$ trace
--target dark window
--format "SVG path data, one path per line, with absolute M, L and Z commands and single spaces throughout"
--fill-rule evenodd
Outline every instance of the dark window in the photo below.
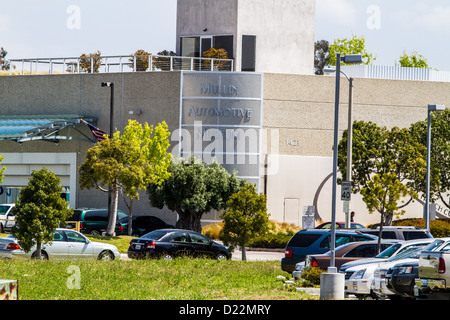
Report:
M 321 237 L 321 234 L 309 234 L 297 233 L 292 237 L 287 246 L 290 247 L 308 247 L 318 239 Z
M 141 237 L 154 240 L 158 240 L 160 239 L 168 233 L 167 231 L 162 231 L 157 230 L 150 232 Z
M 242 37 L 242 52 L 241 71 L 247 71 L 254 72 L 256 68 L 256 36 L 244 35 Z
M 68 217 L 67 221 L 80 221 L 80 217 L 82 212 L 81 210 L 74 210 L 74 214 L 69 218 Z
M 213 43 L 214 48 L 219 49 L 224 49 L 228 54 L 228 59 L 233 59 L 234 53 L 233 36 L 231 35 L 227 35 L 229 36 L 214 36 L 214 45 Z
M 429 238 L 429 237 L 425 232 L 421 231 L 403 231 L 403 235 L 406 241 L 407 240 L 412 240 L 416 239 Z
M 187 234 L 184 232 L 177 232 L 179 233 L 174 233 L 171 237 L 170 242 L 188 242 Z
M 335 246 L 337 247 L 344 244 L 351 242 L 351 240 L 350 236 L 346 235 L 336 235 L 336 242 Z M 323 240 L 321 244 L 320 243 L 320 248 L 331 248 L 331 236 L 329 236 L 324 240 Z
M 375 244 L 368 244 L 364 245 L 358 246 L 349 251 L 345 256 L 348 257 L 371 257 L 375 256 L 376 252 L 376 249 L 377 245 Z
M 85 213 L 84 221 L 107 221 L 108 217 L 108 212 L 107 210 L 104 210 L 100 211 L 89 211 Z

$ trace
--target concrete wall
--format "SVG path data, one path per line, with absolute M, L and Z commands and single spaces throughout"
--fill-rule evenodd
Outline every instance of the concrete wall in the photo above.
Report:
M 265 140 L 263 149 L 268 150 L 271 155 L 268 159 L 274 166 L 265 180 L 268 197 L 268 209 L 274 219 L 284 221 L 286 213 L 285 199 L 298 199 L 298 217 L 290 220 L 300 221 L 304 206 L 317 205 L 318 216 L 325 221 L 331 220 L 331 179 L 326 179 L 332 172 L 332 152 L 334 128 L 334 106 L 335 78 L 324 76 L 308 76 L 273 74 L 265 74 L 264 83 L 264 116 L 263 127 L 268 131 L 278 130 L 278 148 L 271 146 L 271 139 Z M 373 122 L 380 126 L 393 127 L 409 127 L 412 123 L 427 119 L 427 104 L 439 104 L 450 105 L 450 83 L 369 79 L 354 79 L 354 96 L 353 119 Z M 360 195 L 352 195 L 351 208 L 356 211 L 356 220 L 366 225 L 379 222 L 379 214 L 369 214 Z M 348 97 L 348 80 L 342 76 L 341 84 L 339 130 L 340 136 L 347 127 Z M 407 217 L 422 217 L 423 207 L 418 201 L 405 207 Z M 341 197 L 337 201 L 337 221 L 344 221 Z M 441 214 L 450 216 L 449 210 L 440 205 Z
M 180 36 L 234 35 L 234 48 L 235 70 L 241 71 L 242 35 L 256 35 L 256 72 L 263 72 L 306 74 L 313 74 L 314 58 L 314 38 L 315 0 L 224 0 L 220 1 L 212 0 L 178 0 L 177 9 L 177 52 L 180 52 Z
M 117 130 L 123 130 L 129 119 L 137 120 L 142 123 L 147 122 L 151 125 L 156 125 L 162 121 L 166 121 L 171 132 L 178 128 L 179 118 L 180 72 L 161 72 L 159 73 L 127 73 L 105 74 L 55 75 L 20 76 L 10 76 L 0 77 L 0 115 L 78 114 L 85 117 L 94 117 L 98 119 L 97 127 L 109 133 L 110 97 L 110 88 L 101 87 L 101 82 L 109 81 L 114 83 L 114 125 Z M 43 153 L 53 154 L 58 153 L 76 154 L 76 166 L 79 167 L 84 160 L 86 150 L 94 145 L 90 143 L 75 141 L 61 141 L 59 145 L 47 142 L 26 142 L 21 145 L 11 141 L 0 141 L 0 147 L 3 153 L 39 153 L 41 158 Z M 100 208 L 107 206 L 107 195 L 96 190 L 79 190 L 77 182 L 76 201 L 76 206 Z M 135 203 L 133 211 L 137 214 L 147 214 L 151 212 L 158 216 L 163 214 L 150 207 L 145 192 L 140 195 L 142 200 Z M 176 214 L 170 214 L 164 219 L 173 224 L 176 220 Z M 143 110 L 141 115 L 130 115 L 129 111 L 139 110 Z M 93 136 L 85 125 L 82 131 L 88 136 Z M 120 199 L 120 209 L 127 210 Z M 35 164 L 45 163 L 45 159 L 40 159 Z M 4 171 L 8 182 L 8 171 Z
M 267 176 L 260 179 L 264 182 L 261 189 L 268 193 L 268 208 L 274 220 L 300 221 L 304 206 L 317 204 L 318 214 L 325 221 L 331 219 L 331 180 L 325 180 L 332 171 L 332 153 L 334 117 L 334 77 L 265 73 L 263 83 L 263 129 L 265 138 L 262 148 L 264 162 L 274 164 Z M 171 133 L 180 126 L 180 106 L 181 74 L 176 72 L 136 73 L 21 76 L 0 76 L 0 115 L 77 114 L 98 118 L 98 127 L 109 132 L 109 88 L 101 88 L 101 81 L 111 81 L 115 83 L 115 108 L 114 119 L 117 129 L 122 130 L 129 118 L 155 125 L 164 120 L 168 123 Z M 357 78 L 354 83 L 354 119 L 374 122 L 381 126 L 409 127 L 411 123 L 426 119 L 427 104 L 450 104 L 450 83 L 364 79 Z M 0 141 L 1 153 L 34 153 L 55 155 L 59 153 L 76 155 L 76 167 L 84 161 L 84 153 L 93 144 L 74 141 L 63 141 L 58 145 L 46 142 L 26 142 L 21 145 L 10 141 Z M 77 190 L 76 200 L 77 206 L 106 207 L 107 196 L 97 191 Z M 379 214 L 369 215 L 360 196 L 352 196 L 352 207 L 357 213 L 357 221 L 367 224 L 379 221 Z M 135 213 L 153 213 L 172 223 L 176 220 L 176 214 L 161 212 L 150 207 L 146 196 L 143 192 L 140 200 L 135 203 Z M 342 77 L 339 133 L 347 128 L 348 81 Z M 408 216 L 422 217 L 422 205 L 416 203 L 405 208 Z M 342 205 L 338 198 L 338 220 L 343 220 Z M 141 109 L 143 115 L 130 115 L 129 111 Z M 299 217 L 291 214 L 296 204 Z M 91 135 L 86 126 L 83 133 Z

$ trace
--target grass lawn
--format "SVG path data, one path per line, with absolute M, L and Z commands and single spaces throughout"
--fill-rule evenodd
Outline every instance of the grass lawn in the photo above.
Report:
M 13 279 L 19 282 L 19 300 L 107 300 L 111 299 L 118 300 L 214 300 L 220 299 L 233 300 L 307 300 L 318 299 L 314 296 L 286 290 L 282 282 L 275 277 L 279 275 L 288 275 L 281 270 L 279 261 L 219 261 L 203 259 L 178 258 L 171 261 L 158 260 L 106 261 L 43 261 L 21 260 L 0 260 L 0 279 Z M 77 274 L 73 270 L 77 271 L 79 275 L 79 290 L 75 285 L 75 278 Z
M 315 300 L 319 297 L 299 292 L 287 290 L 277 276 L 281 275 L 289 277 L 288 273 L 282 272 L 279 261 L 220 261 L 205 259 L 177 258 L 172 261 L 152 260 L 79 261 L 75 260 L 63 261 L 0 260 L 0 279 L 8 279 L 19 280 L 19 300 L 177 300 Z M 121 253 L 126 253 L 131 237 L 123 236 L 112 237 L 88 236 L 93 241 L 106 242 L 116 245 Z M 79 279 L 79 290 L 76 285 L 75 278 Z M 9 234 L 0 234 L 1 237 Z

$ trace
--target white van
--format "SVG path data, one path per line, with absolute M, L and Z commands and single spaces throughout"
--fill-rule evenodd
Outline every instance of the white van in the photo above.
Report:
M 6 231 L 11 231 L 12 228 L 15 224 L 15 217 L 12 213 L 11 211 L 15 204 L 0 204 L 0 233 L 4 233 Z

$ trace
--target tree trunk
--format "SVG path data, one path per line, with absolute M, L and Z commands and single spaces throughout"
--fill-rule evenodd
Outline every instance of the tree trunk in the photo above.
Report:
M 183 229 L 192 230 L 197 232 L 201 232 L 202 228 L 201 227 L 201 221 L 200 221 L 203 214 L 203 212 L 199 212 L 187 210 L 183 211 L 181 210 L 177 210 L 178 216 L 179 214 L 179 219 L 176 224 L 176 228 Z
M 246 261 L 246 247 L 244 243 L 243 245 L 241 245 L 242 261 Z
M 40 242 L 37 242 L 36 245 L 36 250 L 34 258 L 38 260 L 41 260 L 42 258 L 41 250 L 42 246 Z
M 117 186 L 118 185 L 114 186 L 113 185 L 111 200 L 111 210 L 107 227 L 106 234 L 108 236 L 115 236 L 115 229 L 117 221 L 118 203 L 119 190 Z

